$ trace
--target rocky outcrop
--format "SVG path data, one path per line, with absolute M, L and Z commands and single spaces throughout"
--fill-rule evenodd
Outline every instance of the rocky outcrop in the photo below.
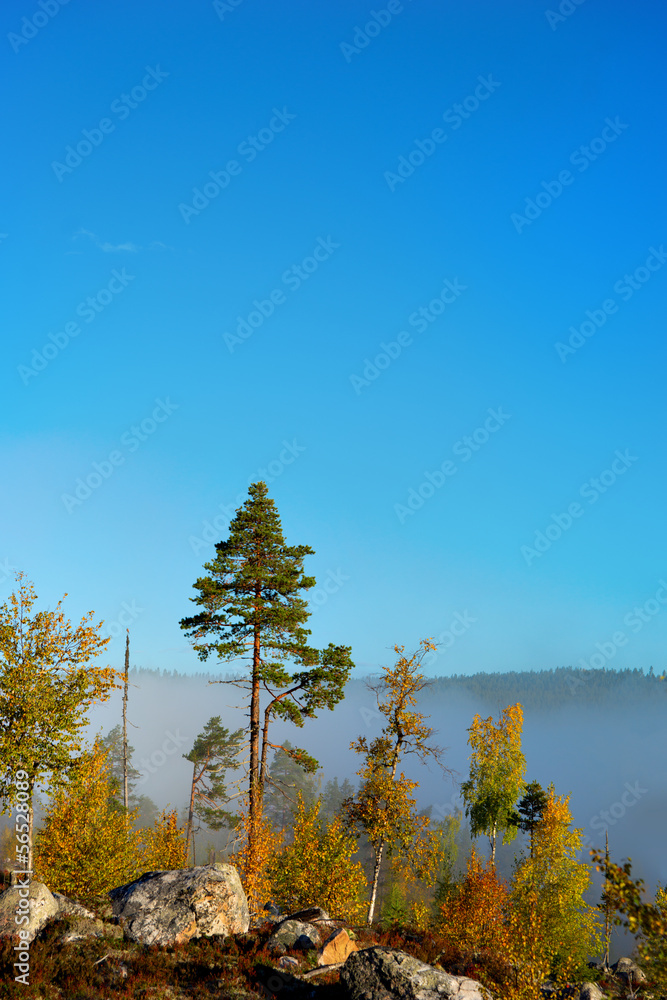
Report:
M 579 1000 L 604 1000 L 605 995 L 599 987 L 595 983 L 589 982 L 585 982 L 581 984 L 579 995 Z
M 76 917 L 74 918 L 70 917 L 67 921 L 67 928 L 59 939 L 60 944 L 70 944 L 79 941 L 94 938 L 100 938 L 105 937 L 105 926 L 102 920 Z
M 318 948 L 321 943 L 321 935 L 313 924 L 299 920 L 288 918 L 279 925 L 268 940 L 267 947 L 270 951 L 283 953 L 289 949 L 295 949 L 304 951 Z
M 26 885 L 17 884 L 8 888 L 0 896 L 0 937 L 19 937 L 19 930 L 23 941 L 31 942 L 48 921 L 58 915 L 59 904 L 45 884 L 37 881 L 33 881 Z
M 646 976 L 642 969 L 633 961 L 627 957 L 621 957 L 611 967 L 616 977 L 627 983 L 631 988 L 636 985 L 646 982 Z
M 95 920 L 97 918 L 96 914 L 77 903 L 71 900 L 60 892 L 53 891 L 52 894 L 58 905 L 58 916 L 70 916 L 83 919 Z
M 332 922 L 328 912 L 318 907 L 310 907 L 305 909 L 288 914 L 287 919 L 296 920 L 316 924 L 331 924 Z
M 483 986 L 476 981 L 462 977 L 454 976 L 418 960 L 403 952 L 381 947 L 373 947 L 352 953 L 341 969 L 340 979 L 351 1000 L 451 1000 L 490 1000 L 490 996 Z
M 113 910 L 128 939 L 146 944 L 171 945 L 187 942 L 192 938 L 216 935 L 228 936 L 247 932 L 249 925 L 248 903 L 236 869 L 233 865 L 217 863 L 179 870 L 150 872 L 130 884 L 113 889 L 108 894 L 112 901 Z

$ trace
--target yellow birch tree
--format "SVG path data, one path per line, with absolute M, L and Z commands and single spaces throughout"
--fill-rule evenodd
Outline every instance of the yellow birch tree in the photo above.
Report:
M 518 828 L 514 821 L 515 805 L 525 786 L 526 763 L 521 747 L 523 716 L 522 704 L 518 703 L 505 709 L 496 725 L 491 716 L 485 719 L 476 714 L 470 727 L 468 742 L 472 750 L 470 758 L 470 778 L 461 785 L 466 812 L 470 819 L 472 836 L 483 834 L 488 837 L 491 850 L 491 863 L 495 863 L 496 840 L 499 833 L 503 833 L 503 843 L 510 843 L 516 836 Z
M 0 608 L 0 797 L 4 804 L 4 811 L 13 806 L 25 814 L 28 822 L 27 869 L 32 867 L 32 800 L 35 784 L 46 777 L 53 786 L 63 781 L 76 763 L 82 747 L 82 732 L 87 723 L 86 712 L 94 702 L 107 700 L 119 674 L 111 667 L 91 667 L 89 662 L 101 653 L 110 639 L 100 636 L 102 622 L 94 625 L 92 611 L 75 627 L 65 618 L 60 600 L 53 611 L 33 611 L 37 598 L 33 585 L 21 573 L 17 573 L 18 588 Z M 18 792 L 15 776 L 20 772 L 27 796 L 21 793 L 24 805 L 16 805 Z
M 576 859 L 582 848 L 583 829 L 572 827 L 572 817 L 569 807 L 569 796 L 556 796 L 553 785 L 549 785 L 545 809 L 533 833 L 533 855 L 518 865 L 513 880 L 511 894 L 514 907 L 520 913 L 524 913 L 526 926 L 539 927 L 540 941 L 550 956 L 552 974 L 565 981 L 572 975 L 585 969 L 588 959 L 600 950 L 601 938 L 597 910 L 585 902 L 584 894 L 591 884 L 590 866 Z
M 321 798 L 309 809 L 299 793 L 293 840 L 274 855 L 270 864 L 269 875 L 273 890 L 274 901 L 282 908 L 292 912 L 312 906 L 321 906 L 335 919 L 357 922 L 365 909 L 366 877 L 361 864 L 351 859 L 357 850 L 356 838 L 346 830 L 343 821 L 337 816 L 327 823 L 320 820 Z
M 184 868 L 188 866 L 187 853 L 186 830 L 178 825 L 177 809 L 165 810 L 156 819 L 152 827 L 145 828 L 141 832 L 143 839 L 142 866 L 144 871 L 171 870 Z
M 114 808 L 112 802 L 112 782 L 106 750 L 97 739 L 92 749 L 81 757 L 75 773 L 71 773 L 69 782 L 53 790 L 43 829 L 36 835 L 34 877 L 43 882 L 51 889 L 91 904 L 115 887 L 130 882 L 142 872 L 142 833 L 131 828 L 139 810 L 126 814 Z
M 365 833 L 373 849 L 374 863 L 367 923 L 371 924 L 374 916 L 381 865 L 385 854 L 406 860 L 402 870 L 434 884 L 439 862 L 437 837 L 428 834 L 429 819 L 416 813 L 416 800 L 411 796 L 418 783 L 397 772 L 399 763 L 406 755 L 414 755 L 423 763 L 431 759 L 441 767 L 442 750 L 429 742 L 435 731 L 424 722 L 425 716 L 415 710 L 417 695 L 428 683 L 419 669 L 425 655 L 436 648 L 431 640 L 425 638 L 411 658 L 406 657 L 403 646 L 394 646 L 398 658 L 394 667 L 383 667 L 384 675 L 377 683 L 367 685 L 376 695 L 379 711 L 387 720 L 381 734 L 369 743 L 364 736 L 351 743 L 351 749 L 365 756 L 365 763 L 357 773 L 362 779 L 359 793 L 344 802 L 348 823 Z

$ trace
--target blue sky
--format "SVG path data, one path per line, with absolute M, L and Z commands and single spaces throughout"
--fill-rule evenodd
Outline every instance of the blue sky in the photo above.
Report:
M 5 160 L 0 245 L 5 270 L 0 601 L 10 595 L 14 568 L 25 572 L 50 606 L 66 591 L 72 619 L 93 608 L 116 636 L 130 623 L 136 665 L 184 670 L 201 669 L 177 623 L 192 611 L 190 589 L 252 481 L 266 477 L 289 543 L 312 545 L 306 569 L 318 578 L 312 641 L 350 644 L 360 671 L 390 661 L 395 642 L 412 649 L 424 635 L 439 638 L 443 649 L 428 665 L 431 674 L 581 665 L 666 669 L 667 614 L 664 499 L 664 329 L 667 268 L 664 180 L 664 7 L 656 2 L 468 3 L 407 2 L 272 5 L 264 0 L 180 3 L 7 0 L 2 10 Z M 108 654 L 120 663 L 123 638 L 114 638 Z

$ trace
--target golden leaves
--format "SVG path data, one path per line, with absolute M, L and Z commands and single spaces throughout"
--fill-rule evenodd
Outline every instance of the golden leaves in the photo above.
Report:
M 21 574 L 17 574 L 18 588 L 0 608 L 0 795 L 12 803 L 14 791 L 10 774 L 20 768 L 28 770 L 30 789 L 39 778 L 50 773 L 60 775 L 68 768 L 79 748 L 79 734 L 87 723 L 86 713 L 92 702 L 106 700 L 116 685 L 117 672 L 110 667 L 91 667 L 90 660 L 99 655 L 110 640 L 100 635 L 102 623 L 92 624 L 93 612 L 88 612 L 77 627 L 64 617 L 61 600 L 53 611 L 34 611 L 37 598 L 33 585 Z
M 152 828 L 147 828 L 143 834 L 142 866 L 147 870 L 172 870 L 184 868 L 188 866 L 186 850 L 186 830 L 178 825 L 177 809 L 165 810 L 156 819 Z
M 186 868 L 185 831 L 178 827 L 177 810 L 164 810 L 152 827 L 141 830 L 133 829 L 139 809 L 126 813 L 112 805 L 112 784 L 106 748 L 97 739 L 92 748 L 83 755 L 67 783 L 53 790 L 43 829 L 38 833 L 35 851 L 35 878 L 45 882 L 51 889 L 91 903 L 105 895 L 110 889 L 133 880 L 146 871 Z
M 130 827 L 137 813 L 127 816 L 111 808 L 109 767 L 104 749 L 97 740 L 92 749 L 82 757 L 69 783 L 54 791 L 45 819 L 45 827 L 38 833 L 35 851 L 35 878 L 46 883 L 51 889 L 91 903 L 113 887 L 126 883 L 138 875 L 141 867 L 141 835 Z
M 552 971 L 562 980 L 566 980 L 576 969 L 584 967 L 588 956 L 596 951 L 600 942 L 599 920 L 595 909 L 585 902 L 584 895 L 591 882 L 589 867 L 576 859 L 582 845 L 583 830 L 572 828 L 572 816 L 569 809 L 569 796 L 556 796 L 553 786 L 549 786 L 546 806 L 533 834 L 533 856 L 526 859 L 518 866 L 513 880 L 512 897 L 514 905 L 526 918 L 532 913 L 533 921 L 539 918 L 541 939 L 551 955 Z
M 237 836 L 241 843 L 239 850 L 231 857 L 230 862 L 236 866 L 249 904 L 250 913 L 256 917 L 260 914 L 264 905 L 271 899 L 272 889 L 269 871 L 274 856 L 282 843 L 284 831 L 277 832 L 268 820 L 264 819 L 261 813 L 252 820 L 248 809 L 240 813 L 240 819 L 236 830 Z
M 366 876 L 361 865 L 351 860 L 357 849 L 356 839 L 345 828 L 340 818 L 336 817 L 326 824 L 320 820 L 321 798 L 308 810 L 299 792 L 298 808 L 294 826 L 294 840 L 275 854 L 270 865 L 269 875 L 274 891 L 274 901 L 283 908 L 293 911 L 315 905 L 322 907 L 335 918 L 355 922 L 361 918 L 365 909 Z
M 504 915 L 508 897 L 508 886 L 498 877 L 494 865 L 483 861 L 473 848 L 469 858 L 465 876 L 461 884 L 456 887 L 442 906 L 439 927 L 457 949 L 469 960 L 475 952 L 479 951 L 502 954 L 506 943 L 506 934 Z

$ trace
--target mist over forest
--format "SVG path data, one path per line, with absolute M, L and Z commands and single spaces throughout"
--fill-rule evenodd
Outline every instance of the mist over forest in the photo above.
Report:
M 443 761 L 452 772 L 449 776 L 406 761 L 406 774 L 420 783 L 416 793 L 420 809 L 431 808 L 432 820 L 441 819 L 462 807 L 459 786 L 468 773 L 467 731 L 475 714 L 497 717 L 506 706 L 520 701 L 524 708 L 523 750 L 527 761 L 527 781 L 539 781 L 545 789 L 553 781 L 557 795 L 569 794 L 575 825 L 584 829 L 585 861 L 588 847 L 603 846 L 606 830 L 614 859 L 632 857 L 633 872 L 644 879 L 650 892 L 657 883 L 667 882 L 667 859 L 664 852 L 664 831 L 667 826 L 667 775 L 664 764 L 664 723 L 667 704 L 667 680 L 639 670 L 603 670 L 585 671 L 562 668 L 556 670 L 434 678 L 420 696 L 418 708 L 430 717 L 437 744 L 447 749 Z M 135 792 L 149 796 L 159 807 L 185 805 L 190 786 L 191 764 L 183 759 L 210 716 L 221 715 L 222 724 L 232 731 L 246 726 L 244 692 L 230 684 L 208 683 L 237 676 L 223 671 L 191 675 L 135 669 L 130 672 L 129 740 L 134 749 L 133 764 L 142 774 Z M 360 761 L 348 745 L 361 734 L 371 738 L 382 730 L 382 718 L 365 680 L 356 677 L 348 682 L 344 699 L 332 712 L 324 710 L 301 729 L 278 720 L 272 723 L 272 742 L 304 747 L 321 765 L 322 787 L 333 778 L 355 780 Z M 89 733 L 107 732 L 121 720 L 120 691 L 107 702 L 93 708 Z M 509 876 L 514 854 L 525 846 L 522 833 L 499 852 L 499 871 Z M 486 840 L 480 837 L 479 846 L 483 852 Z

